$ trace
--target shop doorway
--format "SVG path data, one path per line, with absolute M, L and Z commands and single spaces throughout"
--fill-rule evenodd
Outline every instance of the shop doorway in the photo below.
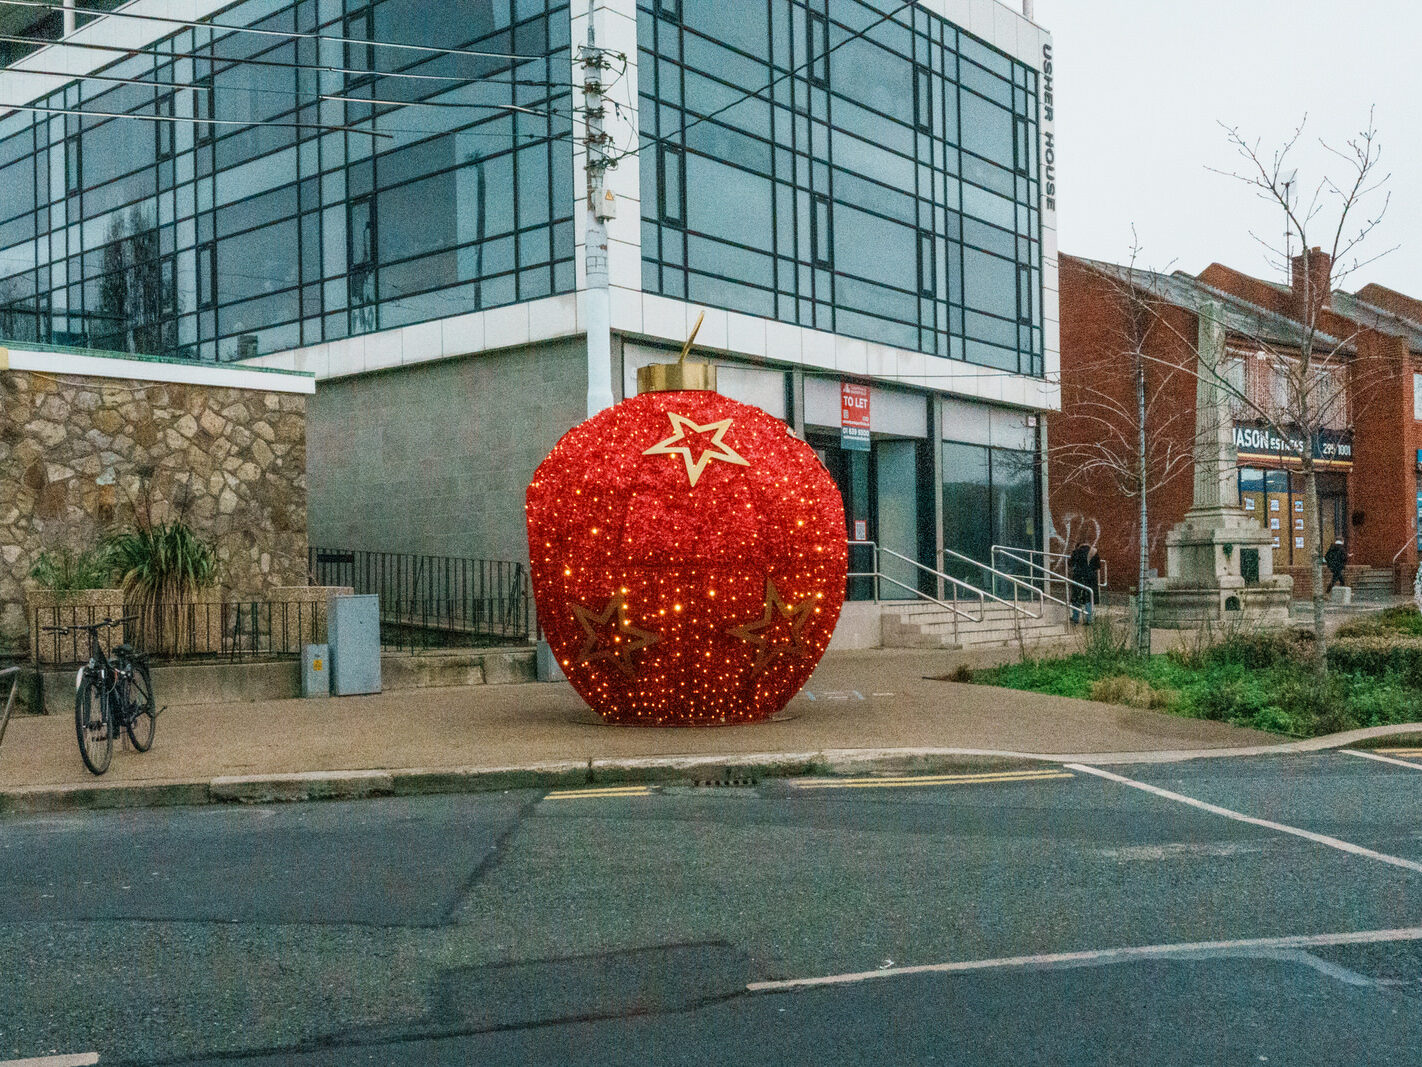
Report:
M 931 567 L 935 550 L 933 534 L 932 456 L 927 442 L 874 434 L 868 451 L 843 449 L 837 434 L 812 431 L 806 437 L 838 485 L 844 504 L 847 538 L 850 542 L 867 540 Z M 894 581 L 884 581 L 879 595 L 884 599 L 909 599 L 913 596 L 905 586 L 936 596 L 936 580 L 929 573 L 884 553 L 880 560 L 880 571 Z M 871 548 L 850 546 L 850 572 L 872 572 L 875 556 Z M 850 579 L 847 594 L 850 600 L 874 599 L 873 579 Z

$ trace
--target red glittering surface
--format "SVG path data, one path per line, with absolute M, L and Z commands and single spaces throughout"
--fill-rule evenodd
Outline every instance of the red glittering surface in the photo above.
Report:
M 541 627 L 575 690 L 607 721 L 654 726 L 761 721 L 783 708 L 809 677 L 828 643 L 843 603 L 847 565 L 843 504 L 836 485 L 810 447 L 790 434 L 785 424 L 760 410 L 708 391 L 646 393 L 598 414 L 567 433 L 539 466 L 527 491 L 526 508 L 534 591 Z M 688 448 L 693 462 L 710 452 L 693 485 L 683 452 L 644 454 L 661 443 Z M 711 426 L 729 419 L 719 447 Z M 671 418 L 672 413 L 706 430 L 698 433 Z

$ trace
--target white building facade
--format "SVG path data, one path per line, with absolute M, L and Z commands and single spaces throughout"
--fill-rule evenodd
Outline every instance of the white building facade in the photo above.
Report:
M 521 492 L 547 448 L 586 413 L 584 115 L 578 47 L 586 41 L 588 8 L 555 0 L 247 0 L 238 4 L 137 0 L 120 11 L 219 24 L 224 29 L 105 17 L 0 71 L 0 101 L 33 105 L 0 118 L 0 180 L 15 179 L 0 206 L 0 336 L 311 371 L 319 383 L 309 414 L 311 541 L 318 545 L 525 560 Z M 598 45 L 616 54 L 606 87 L 615 216 L 608 221 L 613 396 L 635 392 L 636 368 L 678 349 L 704 311 L 695 354 L 718 363 L 721 391 L 784 419 L 818 449 L 844 493 L 849 534 L 955 574 L 944 548 L 986 561 L 993 544 L 1043 548 L 1042 413 L 1058 407 L 1057 251 L 1050 35 L 997 0 L 594 0 Z M 868 446 L 842 431 L 844 386 L 868 387 Z M 883 570 L 932 594 L 938 580 L 905 564 Z M 352 41 L 448 48 L 443 54 Z

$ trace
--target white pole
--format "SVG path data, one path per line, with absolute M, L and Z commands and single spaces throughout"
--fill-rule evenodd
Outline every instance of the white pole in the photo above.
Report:
M 66 37 L 73 34 L 76 28 L 76 13 L 74 7 L 74 0 L 64 0 L 63 5 L 63 35 Z
M 595 26 L 595 0 L 589 0 L 587 46 L 583 53 L 585 115 L 586 119 L 585 164 L 587 191 L 585 244 L 587 355 L 587 413 L 589 417 L 613 405 L 610 330 L 610 305 L 607 230 L 602 216 L 605 173 L 608 163 L 604 150 L 607 138 L 602 125 L 604 116 L 603 75 L 608 65 L 596 43 Z
M 1022 0 L 1023 16 L 1030 21 L 1034 21 L 1034 0 Z

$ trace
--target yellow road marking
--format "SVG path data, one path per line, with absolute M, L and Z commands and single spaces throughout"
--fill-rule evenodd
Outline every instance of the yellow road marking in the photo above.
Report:
M 1373 750 L 1379 753 L 1395 755 L 1414 756 L 1422 756 L 1422 747 L 1404 747 L 1400 748 L 1380 748 Z
M 549 792 L 544 799 L 583 799 L 601 797 L 634 796 L 642 796 L 651 795 L 647 786 L 626 786 L 620 787 L 594 788 Z
M 905 777 L 901 778 L 827 779 L 807 780 L 793 783 L 797 788 L 806 790 L 921 787 L 979 784 L 1070 779 L 1074 775 L 1061 771 L 1025 772 L 983 775 L 935 776 Z

